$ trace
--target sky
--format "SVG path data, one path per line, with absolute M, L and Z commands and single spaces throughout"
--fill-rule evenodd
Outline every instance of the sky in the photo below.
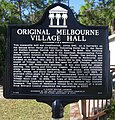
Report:
M 69 5 L 74 7 L 74 11 L 77 13 L 79 13 L 80 7 L 80 6 L 84 5 L 84 0 L 70 0 L 70 1 Z

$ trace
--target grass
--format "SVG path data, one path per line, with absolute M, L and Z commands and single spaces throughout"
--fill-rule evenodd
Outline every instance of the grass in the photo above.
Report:
M 0 99 L 0 120 L 49 120 L 53 119 L 51 117 L 52 113 L 51 111 L 51 107 L 46 104 L 42 103 L 36 102 L 36 100 L 12 100 Z M 67 105 L 64 110 L 64 119 L 62 120 L 69 120 L 69 105 Z

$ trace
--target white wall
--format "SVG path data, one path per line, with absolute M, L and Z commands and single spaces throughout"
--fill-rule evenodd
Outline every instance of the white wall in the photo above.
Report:
M 110 65 L 115 65 L 115 34 L 114 34 L 110 36 L 109 37 L 109 43 L 110 57 Z

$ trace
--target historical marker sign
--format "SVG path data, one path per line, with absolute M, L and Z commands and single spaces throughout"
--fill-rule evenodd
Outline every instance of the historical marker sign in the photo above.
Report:
M 74 17 L 74 16 L 70 9 L 66 6 L 62 4 L 54 4 L 49 7 L 44 14 L 41 20 L 37 24 L 31 25 L 10 25 L 8 30 L 9 34 L 8 44 L 7 49 L 6 77 L 4 91 L 5 89 L 4 96 L 7 98 L 32 98 L 45 99 L 47 98 L 52 100 L 59 99 L 72 100 L 75 98 L 79 99 L 88 98 L 107 98 L 111 97 L 111 82 L 109 68 L 109 59 L 108 36 L 108 27 L 103 27 L 85 26 L 78 23 Z

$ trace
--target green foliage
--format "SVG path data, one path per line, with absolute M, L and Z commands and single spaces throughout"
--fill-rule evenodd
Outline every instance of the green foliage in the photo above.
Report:
M 114 120 L 115 118 L 115 100 L 112 100 L 112 102 L 111 106 L 110 106 L 107 108 L 109 111 L 110 112 L 108 117 L 107 120 Z
M 81 6 L 79 16 L 80 16 L 79 19 L 80 22 L 85 25 L 94 26 L 92 25 L 97 26 L 99 25 L 104 26 L 109 26 L 109 30 L 111 35 L 115 30 L 115 1 L 113 0 L 83 0 L 85 1 L 85 5 L 83 6 Z

